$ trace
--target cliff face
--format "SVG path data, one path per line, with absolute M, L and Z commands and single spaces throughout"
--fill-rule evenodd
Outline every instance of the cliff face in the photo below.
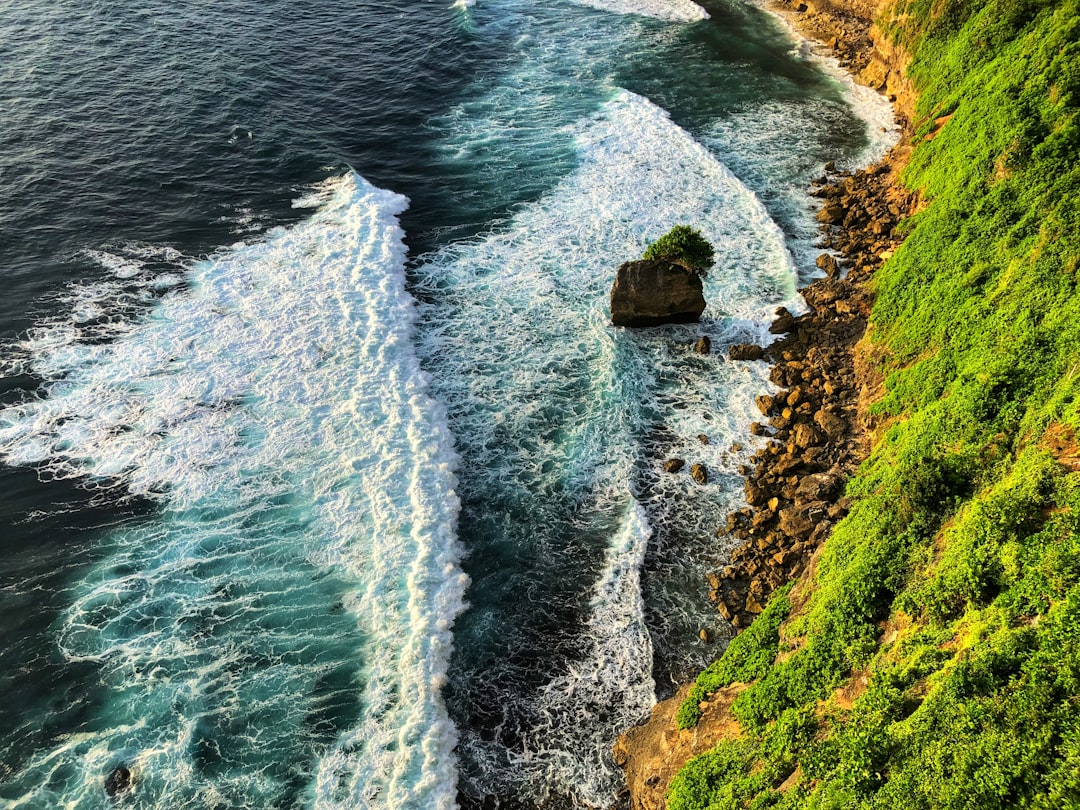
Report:
M 790 389 L 762 404 L 775 430 L 792 430 L 788 444 L 771 441 L 785 471 L 770 485 L 768 464 L 752 474 L 746 547 L 767 552 L 771 540 L 751 533 L 800 494 L 809 458 L 795 451 L 823 446 L 795 436 L 803 404 L 812 411 L 840 392 L 837 410 L 865 459 L 848 483 L 829 533 L 793 548 L 800 563 L 789 570 L 790 552 L 755 562 L 797 577 L 792 589 L 724 605 L 758 615 L 689 689 L 657 708 L 650 723 L 623 736 L 614 753 L 629 775 L 632 807 L 683 810 L 714 807 L 1043 808 L 1080 807 L 1080 419 L 1080 33 L 1080 0 L 991 0 L 982 4 L 905 0 L 885 15 L 877 4 L 797 1 L 785 13 L 809 34 L 832 44 L 854 73 L 892 95 L 912 125 L 891 165 L 843 178 L 823 193 L 830 240 L 846 252 L 847 277 L 827 279 L 808 289 L 809 320 L 789 322 L 774 354 L 774 381 Z M 815 351 L 831 312 L 861 318 L 867 333 L 844 353 L 838 380 L 819 380 L 812 360 L 837 348 Z M 892 206 L 899 223 L 875 234 L 864 212 Z M 816 514 L 833 522 L 832 506 L 824 499 Z

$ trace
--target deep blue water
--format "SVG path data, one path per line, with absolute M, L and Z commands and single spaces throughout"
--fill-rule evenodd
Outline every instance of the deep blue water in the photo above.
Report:
M 132 807 L 608 807 L 619 785 L 607 752 L 615 736 L 721 649 L 730 631 L 705 602 L 703 575 L 728 549 L 714 533 L 742 491 L 736 468 L 753 449 L 745 437 L 755 395 L 769 386 L 765 365 L 726 362 L 726 344 L 764 338 L 772 308 L 798 305 L 796 287 L 812 270 L 814 227 L 806 185 L 827 160 L 854 166 L 888 143 L 886 105 L 851 86 L 759 9 L 735 3 L 658 0 L 415 2 L 124 3 L 9 3 L 0 15 L 0 338 L 4 346 L 0 397 L 0 537 L 0 799 L 18 807 L 108 807 L 104 777 L 122 763 L 135 777 L 119 804 Z M 608 327 L 606 294 L 615 267 L 679 221 L 697 225 L 718 248 L 702 325 L 635 332 Z M 658 471 L 672 454 L 708 464 L 709 486 Z M 698 335 L 711 335 L 717 352 L 703 359 L 690 350 Z

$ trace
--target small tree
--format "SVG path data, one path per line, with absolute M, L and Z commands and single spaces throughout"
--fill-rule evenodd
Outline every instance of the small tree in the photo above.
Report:
M 661 259 L 680 265 L 690 272 L 704 276 L 714 262 L 714 249 L 698 230 L 686 225 L 677 225 L 664 235 L 648 246 L 642 258 L 646 260 Z

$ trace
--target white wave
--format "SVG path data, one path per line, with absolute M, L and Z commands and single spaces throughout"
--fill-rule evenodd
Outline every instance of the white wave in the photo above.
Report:
M 317 807 L 450 808 L 456 794 L 455 733 L 440 696 L 465 583 L 456 536 L 455 454 L 441 409 L 430 397 L 412 345 L 414 305 L 404 286 L 405 245 L 397 218 L 408 201 L 351 173 L 322 185 L 311 218 L 190 266 L 185 290 L 167 292 L 147 315 L 129 321 L 111 342 L 86 341 L 78 311 L 30 336 L 25 345 L 33 371 L 49 381 L 45 397 L 0 411 L 0 457 L 10 463 L 39 465 L 43 474 L 118 487 L 159 500 L 164 514 L 147 525 L 113 534 L 103 567 L 90 574 L 57 625 L 61 648 L 70 659 L 97 662 L 108 697 L 85 733 L 66 739 L 28 766 L 26 806 L 56 806 L 101 795 L 101 777 L 120 757 L 134 767 L 141 801 L 166 800 L 174 807 L 267 806 L 280 802 L 289 772 L 319 756 L 307 793 Z M 355 724 L 333 742 L 305 744 L 307 724 L 325 710 L 326 694 L 355 707 Z M 207 771 L 206 758 L 231 764 Z M 345 612 L 330 609 L 337 592 Z M 329 688 L 343 670 L 348 683 Z
M 691 22 L 709 18 L 708 12 L 701 6 L 691 0 L 571 0 L 577 4 L 615 13 L 626 14 L 635 14 L 663 20 L 686 22 Z

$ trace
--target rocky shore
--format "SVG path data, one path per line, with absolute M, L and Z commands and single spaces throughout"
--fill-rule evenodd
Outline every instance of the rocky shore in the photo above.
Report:
M 753 467 L 744 467 L 747 506 L 729 515 L 720 535 L 733 535 L 741 541 L 726 568 L 709 576 L 710 594 L 718 609 L 737 628 L 745 627 L 762 608 L 773 590 L 800 575 L 835 523 L 845 515 L 849 504 L 841 496 L 845 482 L 866 455 L 868 418 L 859 406 L 877 387 L 872 368 L 858 356 L 857 346 L 866 331 L 871 295 L 867 284 L 875 269 L 901 243 L 896 224 L 913 209 L 916 201 L 895 185 L 893 155 L 867 170 L 824 177 L 812 192 L 824 202 L 818 216 L 824 231 L 823 245 L 837 253 L 822 253 L 816 263 L 827 275 L 801 290 L 810 310 L 797 318 L 781 307 L 770 330 L 783 336 L 768 347 L 734 346 L 731 351 L 732 359 L 752 359 L 760 353 L 772 361 L 771 381 L 782 387 L 778 393 L 758 395 L 757 404 L 764 419 L 751 425 L 752 434 L 771 436 L 767 444 L 752 457 Z
M 822 254 L 816 262 L 825 275 L 801 290 L 809 311 L 799 317 L 781 308 L 770 330 L 780 337 L 770 346 L 732 346 L 731 360 L 771 360 L 771 380 L 782 389 L 756 398 L 763 418 L 749 427 L 753 434 L 770 438 L 743 469 L 747 506 L 729 515 L 717 536 L 734 535 L 740 542 L 726 567 L 709 575 L 710 597 L 736 629 L 746 627 L 763 608 L 773 590 L 805 574 L 817 550 L 850 506 L 843 494 L 846 481 L 865 457 L 876 426 L 866 406 L 877 398 L 881 383 L 865 336 L 872 299 L 870 278 L 903 240 L 897 224 L 916 210 L 920 202 L 898 183 L 898 173 L 906 163 L 915 96 L 903 72 L 908 57 L 886 41 L 874 23 L 883 7 L 874 0 L 790 0 L 770 6 L 803 34 L 823 42 L 860 81 L 888 95 L 906 132 L 899 145 L 879 164 L 848 174 L 829 166 L 810 192 L 821 199 Z M 739 727 L 728 708 L 741 687 L 737 683 L 702 705 L 702 718 L 694 729 L 679 730 L 673 718 L 690 685 L 656 707 L 649 722 L 625 733 L 614 746 L 614 759 L 626 771 L 629 806 L 635 810 L 662 810 L 669 782 L 687 760 L 712 748 L 720 740 L 739 736 Z

